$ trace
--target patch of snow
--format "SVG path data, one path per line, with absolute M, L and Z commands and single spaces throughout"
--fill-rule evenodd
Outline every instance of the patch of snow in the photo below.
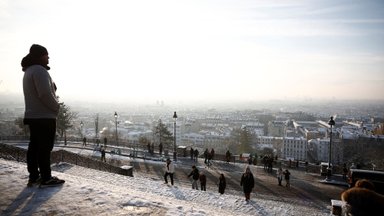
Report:
M 53 175 L 65 180 L 65 185 L 58 187 L 45 188 L 31 187 L 26 187 L 28 176 L 26 164 L 8 160 L 0 159 L 0 189 L 1 193 L 0 206 L 1 215 L 173 215 L 201 216 L 206 215 L 259 215 L 263 216 L 270 215 L 330 215 L 329 209 L 319 210 L 314 203 L 285 202 L 252 197 L 250 202 L 245 202 L 243 196 L 228 194 L 221 195 L 217 192 L 192 190 L 190 187 L 178 186 L 165 185 L 162 180 L 157 180 L 143 176 L 140 172 L 134 173 L 134 177 L 125 176 L 89 169 L 66 163 L 52 165 Z

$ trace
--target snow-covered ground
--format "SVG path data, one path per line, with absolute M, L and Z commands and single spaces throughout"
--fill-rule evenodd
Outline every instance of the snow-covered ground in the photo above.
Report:
M 63 186 L 50 188 L 26 187 L 28 174 L 25 163 L 0 159 L 0 189 L 1 193 L 0 208 L 1 215 L 173 215 L 291 215 L 330 215 L 329 208 L 319 212 L 314 203 L 304 201 L 300 204 L 296 202 L 292 203 L 263 199 L 251 195 L 251 202 L 245 202 L 243 196 L 227 194 L 221 195 L 215 191 L 201 191 L 193 190 L 188 187 L 165 185 L 161 180 L 149 178 L 135 172 L 133 177 L 124 176 L 85 168 L 66 163 L 54 164 L 52 167 L 54 175 L 67 181 Z

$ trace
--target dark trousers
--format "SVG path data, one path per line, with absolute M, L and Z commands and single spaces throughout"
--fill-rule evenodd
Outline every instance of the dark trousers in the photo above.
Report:
M 169 175 L 171 180 L 171 184 L 172 186 L 174 182 L 173 179 L 173 173 L 170 173 L 166 172 L 164 176 L 165 183 L 168 183 L 167 176 Z
M 247 201 L 250 200 L 250 193 L 246 192 L 248 193 L 244 193 L 245 197 Z
M 203 191 L 206 191 L 206 183 L 200 183 L 201 187 L 202 192 Z
M 25 124 L 29 125 L 30 133 L 30 141 L 28 146 L 27 155 L 27 167 L 29 174 L 29 178 L 33 180 L 38 178 L 40 174 L 43 181 L 49 180 L 51 177 L 50 157 L 53 147 L 55 138 L 56 128 L 56 119 L 26 119 Z

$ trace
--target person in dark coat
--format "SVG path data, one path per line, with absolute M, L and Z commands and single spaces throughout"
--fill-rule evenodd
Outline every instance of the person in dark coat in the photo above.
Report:
M 219 193 L 221 194 L 225 194 L 224 193 L 226 186 L 226 180 L 224 176 L 224 174 L 220 174 L 218 185 L 219 189 Z
M 198 190 L 198 186 L 197 181 L 199 180 L 200 174 L 199 176 L 199 171 L 196 167 L 195 165 L 192 166 L 192 170 L 191 173 L 187 176 L 190 177 L 192 176 L 192 189 L 194 189 Z
M 204 152 L 204 163 L 207 164 L 208 160 L 208 153 L 209 155 L 208 147 Z
M 192 161 L 194 158 L 194 149 L 191 147 L 190 152 L 190 156 Z
M 105 153 L 106 155 L 105 147 L 102 146 L 101 149 L 101 161 L 106 162 Z
M 201 188 L 202 191 L 206 191 L 206 177 L 204 173 L 202 172 L 201 172 L 199 177 Z
M 196 163 L 198 161 L 199 153 L 199 152 L 196 148 L 194 151 L 194 156 Z
M 254 186 L 254 177 L 252 173 L 251 172 L 250 168 L 247 165 L 246 169 L 241 178 L 240 185 L 241 186 L 243 187 L 243 191 L 245 196 L 245 200 L 248 202 L 250 199 L 250 195 Z
M 229 163 L 230 162 L 231 154 L 229 150 L 227 150 L 226 155 L 226 162 Z
M 283 172 L 286 183 L 286 187 L 290 187 L 290 171 L 289 173 L 288 169 L 287 169 Z

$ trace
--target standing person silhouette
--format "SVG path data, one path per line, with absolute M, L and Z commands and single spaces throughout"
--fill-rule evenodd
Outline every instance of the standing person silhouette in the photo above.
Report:
M 248 202 L 249 202 L 250 198 L 250 193 L 251 195 L 252 190 L 254 187 L 254 177 L 251 171 L 249 166 L 247 166 L 246 169 L 241 178 L 240 184 L 243 188 L 243 190 L 245 197 L 245 201 Z
M 282 186 L 282 181 L 284 173 L 281 167 L 277 170 L 277 174 L 278 184 L 280 186 Z
M 33 44 L 30 48 L 29 54 L 22 59 L 21 65 L 24 72 L 23 83 L 23 88 L 25 105 L 24 124 L 28 125 L 30 130 L 30 140 L 27 152 L 27 167 L 29 174 L 28 186 L 32 186 L 40 182 L 40 187 L 53 186 L 62 185 L 65 181 L 51 175 L 51 162 L 50 157 L 54 143 L 56 131 L 56 121 L 59 111 L 60 106 L 55 92 L 56 86 L 47 71 L 51 68 L 48 66 L 49 58 L 47 49 L 41 45 Z
M 201 172 L 199 177 L 201 189 L 202 191 L 206 191 L 206 183 L 207 179 L 205 174 L 203 173 L 205 172 Z
M 287 168 L 284 172 L 283 172 L 286 183 L 286 187 L 290 187 L 290 176 L 291 174 Z
M 225 194 L 224 193 L 226 186 L 226 180 L 224 176 L 225 175 L 221 173 L 219 179 L 218 185 L 219 189 L 219 193 L 221 194 Z

